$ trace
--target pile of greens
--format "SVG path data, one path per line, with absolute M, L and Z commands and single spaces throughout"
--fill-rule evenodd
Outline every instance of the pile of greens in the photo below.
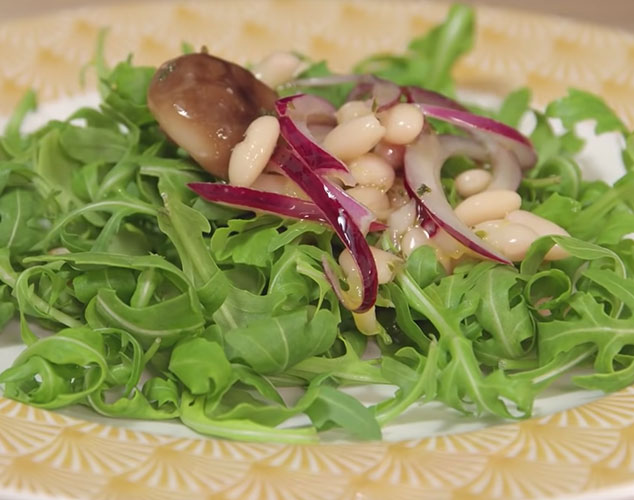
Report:
M 526 112 L 534 113 L 537 124 L 531 138 L 541 158 L 522 182 L 523 207 L 564 227 L 572 237 L 544 237 L 536 242 L 518 268 L 486 262 L 464 261 L 448 277 L 428 246 L 417 249 L 392 283 L 380 287 L 376 313 L 384 331 L 375 339 L 381 356 L 365 359 L 368 338 L 357 331 L 350 313 L 341 307 L 322 271 L 322 257 L 334 263 L 342 247 L 328 227 L 239 211 L 202 201 L 185 187 L 190 182 L 209 180 L 209 176 L 164 137 L 146 106 L 146 91 L 155 68 L 134 66 L 130 58 L 111 69 L 104 64 L 102 46 L 93 62 L 100 78 L 101 106 L 79 109 L 64 121 L 51 121 L 33 133 L 21 134 L 22 120 L 36 106 L 33 93 L 24 96 L 0 140 L 0 328 L 18 315 L 25 349 L 0 376 L 5 396 L 48 410 L 81 403 L 106 416 L 145 419 L 178 419 L 197 432 L 234 439 L 295 442 L 315 441 L 318 432 L 338 426 L 356 439 L 380 439 L 381 428 L 416 402 L 438 400 L 460 411 L 512 418 L 529 416 L 536 395 L 558 377 L 581 362 L 593 366 L 592 372 L 572 379 L 580 387 L 612 392 L 634 382 L 634 240 L 623 237 L 634 229 L 634 136 L 599 98 L 575 89 L 540 112 L 529 110 L 530 94 L 525 88 L 510 95 L 498 111 L 482 111 L 514 127 Z M 452 94 L 451 66 L 473 44 L 474 18 L 471 8 L 454 6 L 444 23 L 412 42 L 403 55 L 377 55 L 359 63 L 356 72 L 372 72 L 401 84 L 415 84 Z M 583 180 L 573 156 L 583 145 L 574 125 L 588 119 L 596 120 L 596 132 L 617 131 L 626 139 L 622 157 L 628 171 L 614 186 Z M 390 384 L 398 387 L 392 397 L 370 408 L 340 389 L 350 384 Z M 459 202 L 451 179 L 472 164 L 461 158 L 449 160 L 443 174 L 449 200 Z M 543 262 L 543 255 L 557 242 L 572 256 L 559 262 Z M 314 90 L 339 105 L 347 89 L 337 86 Z M 279 427 L 288 419 L 303 413 L 311 424 L 298 428 Z M 282 387 L 301 388 L 301 396 L 290 403 L 282 398 Z M 318 61 L 303 76 L 327 75 L 327 65 Z M 555 135 L 550 119 L 559 118 L 568 132 Z M 38 337 L 29 326 L 36 323 L 53 333 Z

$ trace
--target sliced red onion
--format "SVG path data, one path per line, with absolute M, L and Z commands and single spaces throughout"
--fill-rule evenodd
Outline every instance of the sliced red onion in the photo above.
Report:
M 378 287 L 378 278 L 376 266 L 374 259 L 364 234 L 347 208 L 341 202 L 337 192 L 342 192 L 338 187 L 334 186 L 319 175 L 303 161 L 287 150 L 279 148 L 274 154 L 273 161 L 279 165 L 289 178 L 302 188 L 320 210 L 354 258 L 361 282 L 361 295 L 360 300 L 342 290 L 327 262 L 324 263 L 324 269 L 337 295 L 345 307 L 356 312 L 365 312 L 375 304 Z
M 362 232 L 366 234 L 376 217 L 369 209 L 355 200 L 338 187 L 326 180 L 323 176 L 335 174 L 340 178 L 346 175 L 353 179 L 348 184 L 355 184 L 354 179 L 345 165 L 311 140 L 307 133 L 299 127 L 294 117 L 298 117 L 299 123 L 305 123 L 310 109 L 318 109 L 323 104 L 323 100 L 314 96 L 306 95 L 298 95 L 276 101 L 276 108 L 279 115 L 281 135 L 286 141 L 293 154 L 284 156 L 294 156 L 319 177 L 321 183 L 325 183 L 332 196 L 339 202 Z M 282 165 L 273 159 L 272 163 L 278 163 L 278 167 L 287 174 Z M 279 151 L 277 157 L 281 155 Z
M 462 111 L 469 111 L 465 107 L 456 101 L 444 95 L 434 91 L 415 86 L 406 86 L 402 88 L 403 93 L 406 97 L 408 102 L 424 105 L 432 105 Z
M 389 108 L 398 103 L 403 93 L 400 87 L 394 83 L 371 75 L 361 75 L 358 80 L 357 86 L 351 91 L 346 101 L 371 99 L 379 112 Z
M 491 166 L 492 180 L 485 190 L 496 190 L 503 189 L 516 191 L 520 185 L 523 177 L 521 167 L 518 162 L 517 157 L 509 150 L 500 146 L 496 146 L 491 153 Z
M 340 188 L 315 172 L 320 179 L 320 183 L 324 184 L 333 198 L 345 209 L 359 229 L 365 234 L 374 228 L 383 226 L 382 224 L 377 222 L 375 214 L 362 204 L 353 198 Z M 308 168 L 314 171 L 304 158 L 299 158 L 296 152 L 291 149 L 278 148 L 278 149 L 271 159 L 271 163 L 275 166 L 275 170 L 280 172 L 288 177 L 288 173 L 284 165 L 281 161 L 287 157 L 291 156 L 303 163 Z M 305 193 L 312 198 L 309 192 Z
M 243 209 L 270 213 L 286 218 L 312 221 L 322 223 L 329 223 L 322 212 L 313 202 L 296 197 L 249 188 L 234 186 L 228 184 L 199 182 L 187 184 L 190 189 L 206 200 Z M 387 226 L 375 220 L 370 226 L 370 232 L 385 230 Z
M 345 164 L 330 154 L 320 146 L 310 130 L 310 126 L 336 125 L 335 108 L 327 101 L 317 96 L 306 94 L 299 94 L 277 100 L 275 106 L 279 119 L 282 136 L 296 153 L 307 162 L 308 166 L 321 175 L 328 175 L 340 179 L 344 184 L 352 186 L 356 182 Z
M 489 159 L 489 151 L 485 146 L 471 137 L 453 135 L 449 134 L 439 134 L 437 137 L 446 158 L 462 155 L 477 161 L 485 161 Z
M 321 210 L 312 202 L 299 198 L 248 188 L 219 183 L 198 182 L 187 184 L 190 189 L 206 200 L 249 210 L 254 210 L 266 212 L 290 218 L 308 220 L 322 223 L 327 222 Z
M 408 146 L 405 155 L 405 183 L 417 202 L 422 205 L 426 213 L 430 215 L 437 224 L 453 237 L 468 248 L 485 258 L 510 265 L 511 262 L 485 241 L 479 238 L 458 218 L 445 196 L 441 183 L 440 172 L 448 154 L 443 149 L 437 135 L 433 134 L 422 134 L 416 142 Z
M 347 97 L 347 101 L 372 99 L 376 103 L 377 111 L 381 111 L 388 108 L 397 103 L 403 93 L 400 87 L 391 81 L 385 80 L 369 74 L 364 74 L 360 75 L 332 75 L 320 77 L 314 77 L 296 80 L 289 83 L 289 87 L 323 87 L 348 83 L 356 83 L 356 85 Z
M 436 105 L 421 104 L 421 109 L 425 115 L 451 124 L 471 133 L 476 137 L 484 140 L 489 137 L 513 152 L 524 169 L 532 167 L 537 162 L 537 156 L 530 140 L 513 128 L 495 120 L 465 111 Z
M 519 187 L 522 177 L 521 168 L 515 155 L 507 149 L 488 137 L 483 137 L 482 143 L 471 137 L 448 135 L 439 135 L 438 138 L 447 158 L 458 155 L 463 155 L 477 161 L 489 161 L 491 166 L 492 179 L 486 190 L 500 189 L 515 190 Z
M 348 83 L 358 83 L 361 75 L 347 74 L 349 75 L 332 75 L 313 77 L 303 78 L 294 80 L 288 83 L 286 86 L 291 87 L 325 87 Z

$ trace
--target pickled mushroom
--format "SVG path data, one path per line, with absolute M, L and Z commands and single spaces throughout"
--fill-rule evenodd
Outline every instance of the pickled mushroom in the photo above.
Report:
M 252 121 L 262 114 L 273 111 L 277 96 L 276 92 L 258 80 L 246 68 L 205 53 L 197 53 L 184 55 L 166 62 L 156 71 L 148 90 L 148 107 L 168 137 L 184 149 L 207 171 L 218 177 L 227 179 L 227 170 L 232 149 L 243 137 L 244 132 Z

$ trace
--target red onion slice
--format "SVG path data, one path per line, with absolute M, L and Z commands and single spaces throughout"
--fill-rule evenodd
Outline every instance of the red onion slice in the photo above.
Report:
M 517 158 L 521 167 L 525 169 L 530 168 L 537 162 L 537 156 L 530 140 L 513 128 L 495 120 L 465 111 L 435 105 L 421 104 L 421 109 L 425 115 L 449 123 L 473 134 L 478 138 L 483 137 L 490 137 L 500 144 L 513 152 Z
M 372 75 L 361 75 L 358 80 L 357 86 L 351 91 L 347 98 L 347 101 L 358 100 L 364 100 L 371 99 L 378 112 L 385 110 L 398 103 L 403 93 L 400 87 L 393 82 L 376 77 Z
M 312 77 L 303 78 L 294 80 L 285 85 L 288 87 L 325 87 L 349 83 L 359 83 L 360 75 L 349 74 L 351 75 L 332 75 Z
M 296 80 L 289 83 L 289 87 L 323 87 L 348 83 L 356 83 L 356 85 L 347 97 L 347 101 L 372 99 L 376 104 L 377 111 L 381 111 L 390 107 L 398 102 L 403 93 L 402 89 L 396 84 L 388 80 L 382 79 L 370 74 L 363 74 L 361 75 L 332 75 L 321 77 L 314 77 Z
M 335 108 L 326 100 L 316 96 L 307 94 L 299 94 L 277 100 L 275 106 L 279 119 L 282 136 L 296 153 L 306 161 L 307 165 L 321 175 L 328 175 L 340 179 L 344 184 L 352 186 L 355 182 L 346 165 L 319 146 L 310 129 L 311 125 L 321 126 L 326 125 L 336 125 Z
M 468 111 L 467 108 L 456 101 L 440 93 L 430 90 L 415 86 L 406 86 L 402 88 L 408 102 L 417 104 L 437 106 L 462 111 Z
M 339 299 L 345 307 L 358 313 L 367 311 L 375 304 L 378 287 L 378 276 L 375 262 L 368 244 L 362 231 L 345 206 L 340 202 L 340 198 L 337 193 L 339 189 L 324 179 L 288 150 L 278 149 L 271 160 L 279 165 L 289 178 L 302 188 L 320 210 L 354 258 L 359 274 L 361 285 L 361 297 L 359 298 L 343 291 L 328 264 L 324 262 L 324 269 Z
M 206 200 L 243 209 L 274 214 L 286 218 L 311 221 L 321 223 L 328 223 L 322 211 L 312 202 L 296 197 L 249 188 L 229 185 L 230 184 L 198 182 L 187 184 L 190 189 Z M 370 232 L 383 231 L 388 227 L 384 224 L 374 220 L 370 226 Z
M 489 160 L 491 167 L 492 179 L 486 189 L 491 190 L 498 189 L 517 190 L 521 182 L 522 176 L 521 168 L 515 155 L 507 149 L 501 146 L 489 138 L 484 137 L 482 142 L 477 141 L 474 137 L 469 137 L 449 135 L 439 135 L 438 138 L 445 153 L 447 158 L 458 155 L 463 155 L 480 162 Z
M 364 234 L 378 227 L 384 227 L 384 225 L 376 220 L 376 215 L 366 207 L 353 198 L 337 186 L 315 172 L 320 179 L 320 183 L 324 184 L 333 198 L 337 200 L 350 216 L 360 230 Z M 270 161 L 276 171 L 288 176 L 288 173 L 282 161 L 288 157 L 293 157 L 304 164 L 308 168 L 314 171 L 303 158 L 298 157 L 296 152 L 289 149 L 278 148 Z M 311 193 L 305 193 L 312 199 Z
M 440 173 L 444 163 L 447 158 L 447 154 L 443 149 L 437 135 L 433 134 L 422 134 L 416 142 L 408 146 L 405 155 L 405 183 L 417 202 L 422 205 L 426 213 L 430 215 L 436 223 L 454 238 L 471 250 L 485 258 L 510 265 L 511 262 L 490 245 L 478 237 L 458 218 L 445 196 L 441 183 Z
M 254 210 L 266 212 L 290 218 L 308 220 L 322 223 L 327 222 L 321 210 L 312 202 L 299 198 L 243 187 L 233 186 L 228 184 L 216 183 L 198 182 L 187 184 L 190 189 L 206 200 L 249 210 Z

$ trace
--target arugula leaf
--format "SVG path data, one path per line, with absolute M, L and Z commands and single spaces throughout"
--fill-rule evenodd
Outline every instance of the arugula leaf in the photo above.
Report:
M 3 136 L 0 139 L 0 145 L 2 149 L 8 153 L 8 155 L 15 158 L 20 156 L 24 153 L 28 146 L 28 141 L 21 134 L 21 129 L 23 121 L 28 113 L 34 111 L 37 107 L 37 98 L 34 90 L 28 90 L 17 105 L 5 128 Z
M 478 342 L 480 348 L 500 357 L 514 359 L 524 356 L 531 347 L 534 336 L 534 330 L 532 320 L 527 305 L 521 295 L 521 290 L 516 286 L 520 277 L 516 271 L 503 267 L 496 267 L 483 274 L 481 278 L 469 293 L 476 295 L 479 299 L 475 315 L 478 322 L 492 338 Z
M 451 70 L 457 60 L 473 46 L 475 29 L 475 17 L 474 10 L 469 6 L 458 4 L 453 4 L 450 9 L 444 21 L 426 34 L 413 40 L 408 46 L 408 51 L 404 56 L 380 55 L 371 56 L 357 64 L 352 70 L 356 73 L 372 73 L 378 76 L 392 81 L 400 85 L 418 85 L 450 95 L 453 93 L 453 82 L 451 76 Z
M 0 328 L 17 313 L 25 350 L 0 377 L 6 396 L 49 409 L 80 403 L 105 416 L 162 420 L 177 418 L 198 432 L 230 439 L 299 443 L 316 441 L 318 432 L 339 427 L 357 439 L 380 439 L 381 427 L 415 404 L 436 399 L 460 411 L 511 418 L 529 416 L 537 393 L 578 363 L 594 361 L 594 373 L 573 379 L 580 386 L 611 391 L 634 382 L 634 287 L 634 240 L 624 238 L 634 228 L 634 177 L 630 172 L 612 186 L 600 181 L 585 182 L 573 157 L 584 143 L 574 132 L 578 122 L 595 119 L 597 133 L 615 131 L 624 135 L 623 159 L 627 169 L 634 167 L 634 139 L 616 115 L 597 97 L 577 89 L 535 114 L 536 126 L 531 136 L 539 155 L 539 164 L 524 177 L 520 190 L 524 208 L 564 227 L 573 237 L 547 236 L 535 241 L 519 269 L 465 259 L 448 276 L 431 247 L 419 247 L 397 271 L 396 281 L 380 286 L 375 311 L 383 336 L 370 340 L 357 329 L 354 315 L 342 309 L 323 270 L 323 261 L 333 264 L 340 245 L 326 225 L 252 214 L 203 201 L 186 188 L 188 183 L 209 177 L 164 136 L 148 108 L 145 96 L 155 68 L 134 65 L 131 57 L 111 68 L 105 61 L 105 31 L 101 31 L 91 66 L 96 70 L 103 101 L 98 109 L 81 108 L 64 121 L 52 120 L 34 133 L 22 134 L 22 121 L 37 105 L 34 93 L 24 95 L 0 142 Z M 453 94 L 452 67 L 474 42 L 474 10 L 456 4 L 441 25 L 412 41 L 403 55 L 375 55 L 357 64 L 356 71 L 374 73 L 403 85 L 420 85 Z M 506 97 L 499 110 L 475 110 L 516 127 L 529 108 L 530 90 L 520 89 Z M 393 384 L 396 393 L 369 409 L 340 389 L 354 384 Z M 447 162 L 443 180 L 452 204 L 460 201 L 451 178 L 474 164 L 460 157 Z M 353 83 L 304 90 L 341 104 Z M 277 427 L 304 413 L 313 425 L 289 430 Z M 325 61 L 311 64 L 302 77 L 331 75 Z M 554 243 L 571 255 L 554 263 L 543 259 Z M 302 396 L 287 406 L 280 388 L 291 385 Z M 54 332 L 40 339 L 30 327 L 33 321 Z M 387 241 L 370 234 L 370 244 L 392 248 Z M 566 130 L 556 134 L 549 120 L 558 118 Z M 381 354 L 369 357 L 376 342 Z M 284 86 L 282 96 L 298 91 Z
M 302 360 L 325 351 L 332 343 L 336 337 L 337 327 L 332 313 L 324 309 L 317 311 L 312 318 L 308 318 L 308 310 L 300 310 L 293 312 L 251 321 L 245 326 L 236 328 L 225 333 L 224 338 L 229 359 L 234 360 L 241 360 L 258 372 L 264 374 L 281 372 Z
M 338 107 L 344 103 L 347 96 L 355 84 L 345 83 L 323 87 L 310 87 L 298 89 L 291 86 L 278 88 L 279 97 L 286 97 L 297 93 L 300 91 L 319 96 L 327 100 L 334 105 Z M 322 77 L 333 75 L 326 61 L 318 61 L 313 63 L 306 69 L 299 74 L 297 78 L 302 79 Z
M 179 342 L 172 351 L 169 366 L 169 370 L 179 378 L 193 395 L 208 394 L 212 397 L 225 389 L 233 382 L 232 369 L 224 354 L 222 347 L 216 343 L 212 342 L 200 337 L 186 339 Z
M 517 128 L 519 125 L 521 119 L 528 110 L 532 96 L 530 89 L 526 88 L 520 88 L 506 96 L 497 114 L 497 119 L 502 122 L 512 127 Z
M 599 134 L 611 131 L 616 131 L 626 134 L 629 132 L 623 123 L 611 109 L 607 106 L 603 100 L 594 94 L 577 89 L 570 88 L 567 96 L 554 101 L 547 106 L 546 111 L 546 115 L 551 118 L 559 118 L 567 129 L 571 130 L 579 122 L 590 119 L 596 120 L 595 133 Z
M 317 398 L 306 411 L 311 420 L 318 429 L 323 429 L 334 423 L 341 427 L 357 438 L 365 440 L 377 440 L 381 438 L 381 429 L 371 410 L 365 407 L 355 398 L 327 385 L 322 385 L 318 390 Z
M 41 216 L 41 208 L 42 200 L 31 190 L 18 188 L 10 190 L 0 197 L 0 246 L 10 249 L 17 254 L 28 250 L 41 239 L 43 227 L 38 227 L 37 218 Z

